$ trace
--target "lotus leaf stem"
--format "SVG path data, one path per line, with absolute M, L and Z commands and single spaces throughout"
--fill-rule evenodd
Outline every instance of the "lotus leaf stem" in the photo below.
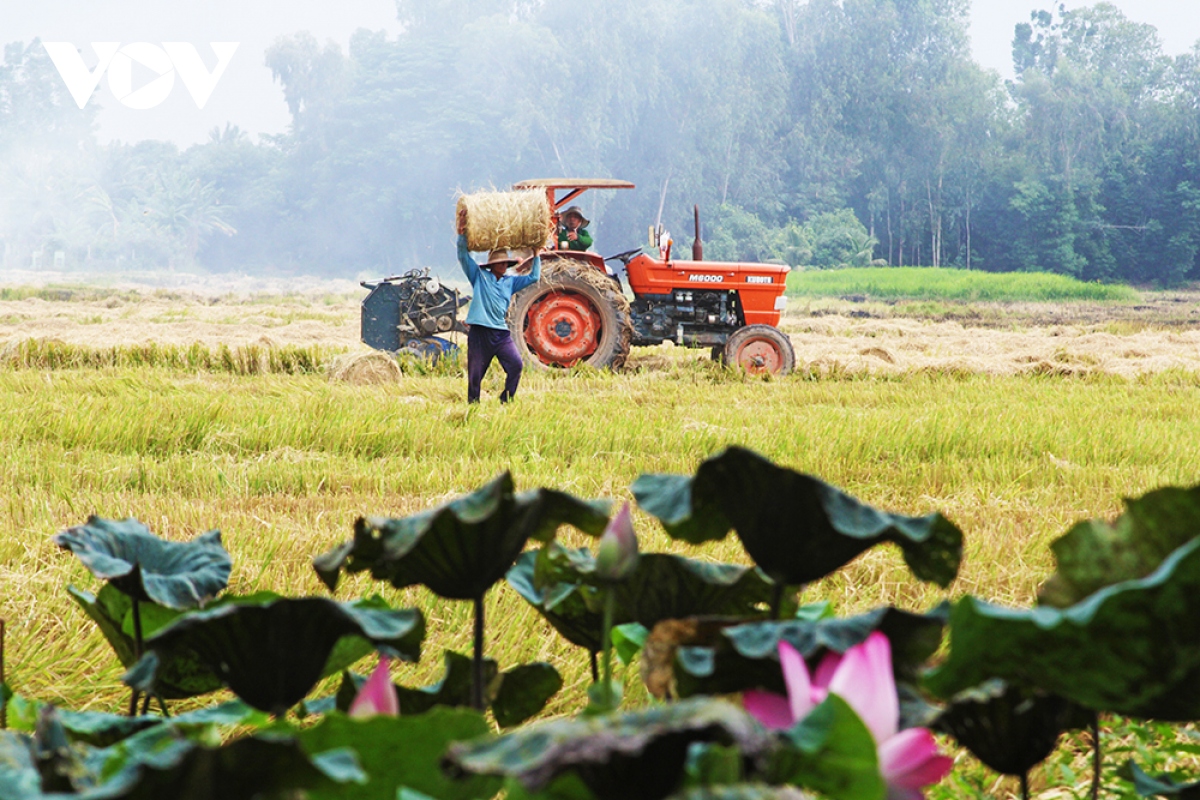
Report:
M 593 650 L 589 651 L 591 675 L 593 683 L 597 683 L 599 680 L 599 674 L 598 655 L 597 651 Z
M 785 587 L 782 583 L 776 582 L 773 588 L 773 592 L 770 611 L 771 619 L 779 620 L 781 617 L 782 604 Z
M 139 601 L 136 596 L 132 598 L 132 613 L 135 643 L 135 652 L 134 659 L 135 663 L 142 657 L 143 651 L 143 636 Z M 137 689 L 132 689 L 129 705 L 128 716 L 132 717 L 136 716 L 138 707 L 139 693 Z
M 1100 732 L 1099 717 L 1099 713 L 1093 714 L 1090 730 L 1091 730 L 1093 749 L 1093 761 L 1092 765 L 1093 771 L 1091 791 L 1090 797 L 1094 800 L 1098 800 L 1100 791 L 1102 758 Z
M 484 604 L 482 594 L 474 600 L 474 644 L 472 668 L 472 707 L 478 711 L 484 711 L 483 660 L 484 638 Z
M 1024 771 L 1020 776 L 1020 787 L 1022 800 L 1029 800 L 1029 782 L 1028 771 Z

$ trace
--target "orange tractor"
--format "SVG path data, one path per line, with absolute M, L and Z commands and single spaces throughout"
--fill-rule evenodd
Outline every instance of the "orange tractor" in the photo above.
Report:
M 607 258 L 588 252 L 556 250 L 542 251 L 542 280 L 515 295 L 507 318 L 515 343 L 527 363 L 569 367 L 582 362 L 599 367 L 620 368 L 625 362 L 631 345 L 656 345 L 669 340 L 680 346 L 711 349 L 714 358 L 738 366 L 753 374 L 786 374 L 794 368 L 795 356 L 790 340 L 777 328 L 785 302 L 787 266 L 756 263 L 729 263 L 703 260 L 697 213 L 697 234 L 692 260 L 673 259 L 671 241 L 658 229 L 649 255 L 638 248 Z M 545 189 L 556 226 L 561 209 L 588 189 L 633 189 L 632 182 L 586 179 L 545 179 L 524 181 L 512 187 L 516 190 Z M 610 269 L 606 262 L 621 262 L 633 299 L 629 301 L 621 288 L 619 269 Z

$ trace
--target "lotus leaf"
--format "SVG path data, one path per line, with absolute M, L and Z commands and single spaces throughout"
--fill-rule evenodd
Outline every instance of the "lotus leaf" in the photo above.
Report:
M 1028 610 L 999 607 L 968 596 L 957 602 L 950 616 L 950 655 L 928 678 L 926 684 L 937 695 L 947 698 L 995 677 L 1020 686 L 1057 694 L 1095 711 L 1109 711 L 1133 717 L 1183 722 L 1200 718 L 1200 539 L 1195 539 L 1174 552 L 1149 576 L 1104 587 L 1074 606 L 1062 610 L 1044 606 Z
M 132 667 L 137 661 L 132 611 L 133 599 L 110 584 L 105 584 L 96 596 L 68 585 L 68 592 L 85 613 L 95 622 L 125 668 Z M 164 664 L 156 683 L 158 696 L 168 700 L 188 698 L 205 694 L 221 688 L 220 679 L 195 659 L 179 656 Z M 181 612 L 148 603 L 141 606 L 141 619 L 144 635 L 149 637 L 180 616 Z
M 56 708 L 55 717 L 70 741 L 83 743 L 96 747 L 108 747 L 157 725 L 169 726 L 181 731 L 192 730 L 203 731 L 213 727 L 260 726 L 266 723 L 265 717 L 240 701 L 234 700 L 218 705 L 168 717 L 146 715 L 133 717 L 101 712 L 78 712 Z M 11 730 L 34 732 L 39 714 L 49 705 L 18 697 L 10 704 L 8 722 Z
M 34 735 L 0 732 L 0 796 L 8 800 L 33 800 L 68 796 L 88 800 L 154 800 L 165 797 L 181 800 L 250 800 L 268 791 L 275 793 L 341 781 L 364 780 L 351 752 L 326 752 L 310 759 L 293 738 L 271 733 L 240 739 L 217 748 L 206 747 L 182 735 L 181 728 L 160 724 L 102 750 L 82 744 L 68 745 L 54 708 L 46 706 Z
M 751 557 L 775 582 L 787 585 L 804 585 L 825 577 L 878 543 L 892 542 L 899 546 L 907 564 L 917 578 L 946 587 L 955 578 L 962 556 L 962 531 L 938 513 L 922 517 L 903 516 L 876 510 L 814 477 L 781 467 L 744 448 L 732 447 L 702 463 L 694 476 L 642 475 L 631 488 L 640 506 L 661 521 L 670 536 L 695 544 L 722 539 L 733 528 Z
M 1112 523 L 1101 520 L 1081 521 L 1051 545 L 1058 570 L 1039 591 L 1039 602 L 1061 608 L 1068 607 L 1103 587 L 1149 575 L 1171 553 L 1200 534 L 1200 486 L 1186 489 L 1171 487 L 1156 490 L 1136 499 L 1126 499 L 1126 512 Z
M 1121 776 L 1134 784 L 1134 789 L 1139 797 L 1177 797 L 1183 800 L 1200 800 L 1200 782 L 1184 784 L 1177 782 L 1172 776 L 1164 775 L 1154 778 L 1145 773 L 1135 762 L 1129 761 L 1121 770 Z
M 854 617 L 748 622 L 726 619 L 697 619 L 665 621 L 652 631 L 643 653 L 642 670 L 649 690 L 657 697 L 686 697 L 698 694 L 724 694 L 758 688 L 785 694 L 777 647 L 781 640 L 793 645 L 805 658 L 814 659 L 826 650 L 841 653 L 862 642 L 875 630 L 881 630 L 891 642 L 895 674 L 899 682 L 915 681 L 920 667 L 938 649 L 950 606 L 943 604 L 924 615 L 884 606 Z
M 226 588 L 231 570 L 231 558 L 222 545 L 219 531 L 210 531 L 189 542 L 176 542 L 164 540 L 152 534 L 147 527 L 135 520 L 111 521 L 92 516 L 85 525 L 71 528 L 53 537 L 55 544 L 74 553 L 89 571 L 99 579 L 108 581 L 122 592 L 139 601 L 150 601 L 166 608 L 181 610 L 202 606 Z
M 334 713 L 319 723 L 296 734 L 309 753 L 319 753 L 335 747 L 351 747 L 357 754 L 369 780 L 364 786 L 326 786 L 308 792 L 312 800 L 339 798 L 358 800 L 396 800 L 400 786 L 439 800 L 482 800 L 494 796 L 500 787 L 500 781 L 494 778 L 479 777 L 459 782 L 449 780 L 439 769 L 439 758 L 453 742 L 474 739 L 488 734 L 489 727 L 481 715 L 473 711 L 438 708 L 414 718 L 379 716 L 359 721 Z
M 374 578 L 388 581 L 398 588 L 422 584 L 447 599 L 475 600 L 504 575 L 530 539 L 548 542 L 561 524 L 569 524 L 594 535 L 601 533 L 607 523 L 606 504 L 586 502 L 565 493 L 543 489 L 515 495 L 512 477 L 506 472 L 479 490 L 434 509 L 401 519 L 363 518 L 356 522 L 354 539 L 313 560 L 315 569 L 331 590 L 335 589 L 342 569 L 352 573 L 369 570 Z
M 527 792 L 538 792 L 564 773 L 575 772 L 598 800 L 661 800 L 680 788 L 690 745 L 695 742 L 711 742 L 737 747 L 747 759 L 763 755 L 771 747 L 772 737 L 741 708 L 722 701 L 705 698 L 658 706 L 634 712 L 538 722 L 508 734 L 478 742 L 452 745 L 446 759 L 448 769 L 462 775 L 494 775 L 515 778 Z
M 663 553 L 641 554 L 635 573 L 612 589 L 615 593 L 614 625 L 636 622 L 650 629 L 662 620 L 694 616 L 721 615 L 764 618 L 775 591 L 775 584 L 758 568 L 706 562 Z M 587 549 L 572 550 L 551 542 L 539 551 L 522 554 L 508 575 L 508 582 L 568 640 L 595 653 L 601 648 L 603 582 L 594 577 L 594 558 Z
M 228 603 L 210 610 L 185 615 L 147 640 L 148 654 L 126 674 L 124 681 L 136 690 L 156 693 L 159 672 L 176 658 L 193 659 L 207 668 L 251 707 L 279 716 L 303 699 L 321 677 L 338 672 L 346 666 L 339 654 L 362 655 L 363 641 L 382 652 L 406 660 L 417 661 L 424 632 L 424 617 L 416 609 L 398 610 L 378 607 L 380 602 L 341 603 L 325 598 L 270 598 L 256 603 Z
M 499 686 L 491 703 L 496 720 L 503 728 L 519 725 L 542 711 L 546 704 L 562 687 L 563 681 L 557 670 L 543 661 L 518 666 L 504 673 Z
M 1022 776 L 1052 753 L 1061 734 L 1067 730 L 1089 724 L 1091 715 L 1061 697 L 1008 685 L 998 680 L 993 680 L 955 696 L 932 724 L 934 729 L 952 736 L 986 765 L 999 773 L 1012 776 Z
M 783 745 L 773 753 L 767 775 L 771 784 L 787 783 L 814 790 L 834 800 L 884 800 L 886 787 L 880 772 L 875 741 L 870 731 L 850 706 L 839 696 L 830 694 L 802 720 L 783 734 Z

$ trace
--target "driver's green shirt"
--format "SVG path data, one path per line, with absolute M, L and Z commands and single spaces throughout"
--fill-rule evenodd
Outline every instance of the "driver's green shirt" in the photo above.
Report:
M 584 227 L 577 229 L 578 238 L 573 242 L 566 237 L 569 230 L 564 226 L 559 229 L 558 239 L 559 241 L 559 249 L 568 249 L 574 251 L 585 251 L 591 248 L 593 243 L 593 239 L 587 229 Z

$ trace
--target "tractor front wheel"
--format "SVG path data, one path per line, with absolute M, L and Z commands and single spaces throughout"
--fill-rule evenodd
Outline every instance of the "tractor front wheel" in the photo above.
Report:
M 777 328 L 769 325 L 756 324 L 743 327 L 731 334 L 724 348 L 724 362 L 730 365 L 735 365 L 753 375 L 771 374 L 780 376 L 789 374 L 795 366 L 795 354 L 790 339 Z
M 620 369 L 627 359 L 633 332 L 629 303 L 614 280 L 593 267 L 560 259 L 545 261 L 542 270 L 542 279 L 515 296 L 509 310 L 508 322 L 517 348 L 525 362 L 536 367 L 569 367 L 581 363 L 600 368 Z

